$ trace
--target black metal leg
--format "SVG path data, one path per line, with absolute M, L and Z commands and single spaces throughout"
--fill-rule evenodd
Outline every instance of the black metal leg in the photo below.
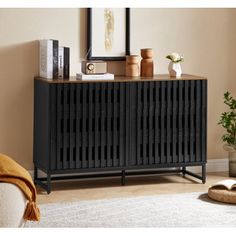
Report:
M 123 170 L 122 173 L 122 180 L 121 178 L 122 185 L 125 185 L 126 179 L 125 180 L 126 175 L 125 174 L 125 170 Z
M 47 193 L 50 194 L 51 190 L 51 176 L 49 172 L 47 175 Z
M 206 164 L 203 164 L 202 167 L 202 183 L 205 184 L 206 182 Z
M 203 164 L 202 167 L 202 174 L 201 176 L 191 172 L 187 170 L 186 171 L 186 167 L 182 167 L 182 170 L 181 171 L 184 177 L 186 174 L 187 174 L 191 176 L 201 180 L 204 185 L 206 182 L 206 164 Z
M 51 181 L 57 180 L 74 179 L 78 179 L 100 177 L 109 177 L 116 176 L 120 175 L 120 173 L 109 173 L 103 174 L 105 173 L 94 175 L 96 174 L 88 175 L 65 176 L 51 176 L 51 172 L 47 172 L 47 173 L 46 177 L 38 177 L 38 168 L 34 167 L 34 183 L 40 186 L 47 191 L 48 194 L 52 193 L 51 192 Z M 206 182 L 206 164 L 202 164 L 202 175 L 199 175 L 194 173 L 187 170 L 186 166 L 173 170 L 164 170 L 146 171 L 138 172 L 140 171 L 135 172 L 135 171 L 131 172 L 127 172 L 124 170 L 121 171 L 121 183 L 123 185 L 127 184 L 126 183 L 126 175 L 138 175 L 140 174 L 145 175 L 155 174 L 176 173 L 181 173 L 184 175 L 189 175 L 202 181 L 203 184 L 207 183 Z

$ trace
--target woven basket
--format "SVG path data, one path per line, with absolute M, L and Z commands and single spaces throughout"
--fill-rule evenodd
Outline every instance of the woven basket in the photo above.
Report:
M 216 201 L 227 203 L 236 204 L 236 189 L 230 190 L 228 190 L 223 187 L 220 187 L 216 186 L 218 187 L 209 188 L 208 191 L 208 196 L 212 199 Z

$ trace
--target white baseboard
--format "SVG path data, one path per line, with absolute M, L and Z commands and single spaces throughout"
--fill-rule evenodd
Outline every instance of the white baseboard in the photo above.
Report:
M 228 171 L 228 159 L 226 158 L 224 159 L 211 159 L 207 161 L 206 170 L 207 173 L 214 172 L 224 172 Z M 201 173 L 201 166 L 195 166 L 193 167 L 187 167 L 187 170 L 191 171 L 195 173 Z M 29 172 L 33 179 L 34 172 L 33 170 L 29 170 Z M 39 171 L 39 176 L 41 177 L 42 175 Z
M 224 172 L 228 171 L 228 159 L 226 158 L 224 159 L 210 159 L 207 161 L 206 170 L 207 173 L 214 172 Z M 197 167 L 189 167 L 187 168 L 188 170 L 196 173 L 200 173 L 201 171 L 201 167 L 199 166 L 195 166 Z

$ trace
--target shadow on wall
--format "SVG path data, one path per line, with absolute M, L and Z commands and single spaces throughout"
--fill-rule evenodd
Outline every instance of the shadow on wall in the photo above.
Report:
M 80 21 L 79 27 L 79 31 L 80 49 L 79 56 L 80 60 L 86 60 L 87 58 L 88 51 L 87 46 L 87 10 L 86 8 L 82 8 L 80 9 L 79 10 L 79 23 Z M 125 62 L 123 61 L 110 61 L 108 62 L 107 63 L 107 68 L 109 73 L 113 73 L 116 75 L 125 75 Z
M 0 47 L 0 77 L 1 81 L 0 92 L 0 148 L 0 152 L 4 153 L 12 157 L 26 168 L 31 170 L 33 161 L 32 157 L 33 149 L 33 78 L 39 74 L 39 68 L 38 66 L 39 62 L 38 41 L 32 41 L 19 44 Z

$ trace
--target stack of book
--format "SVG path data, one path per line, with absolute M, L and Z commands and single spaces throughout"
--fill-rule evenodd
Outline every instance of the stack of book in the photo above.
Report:
M 83 60 L 85 61 L 81 61 L 81 72 L 83 73 L 77 73 L 76 75 L 76 79 L 81 80 L 91 81 L 94 80 L 114 80 L 114 74 L 108 73 L 107 72 L 107 64 L 105 61 L 99 60 Z
M 99 74 L 91 74 L 77 73 L 76 75 L 76 79 L 79 80 L 93 81 L 94 80 L 114 80 L 114 74 L 109 73 Z
M 40 64 L 39 66 L 40 76 L 49 79 L 56 79 L 60 78 L 65 79 L 69 78 L 70 74 L 70 48 L 66 47 L 59 46 L 59 42 L 58 40 L 48 39 L 42 39 L 44 40 L 39 40 L 39 46 Z

